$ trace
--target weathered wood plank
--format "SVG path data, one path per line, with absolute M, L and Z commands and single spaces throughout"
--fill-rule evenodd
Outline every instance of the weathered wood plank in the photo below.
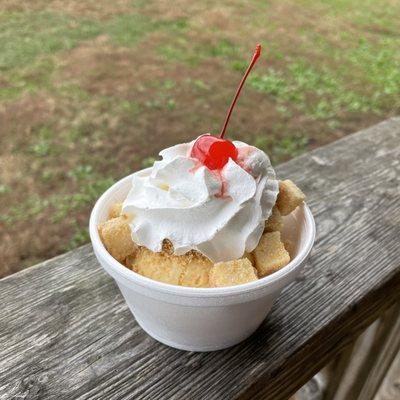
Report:
M 354 340 L 351 344 L 338 355 L 331 363 L 327 369 L 327 386 L 324 391 L 324 400 L 331 400 L 335 398 L 335 395 L 342 380 L 347 371 L 355 346 L 357 340 Z
M 357 397 L 354 394 L 349 392 L 349 389 L 358 376 L 359 368 L 363 366 L 363 362 L 355 368 L 352 361 L 347 369 L 342 371 L 345 373 L 344 378 L 336 387 L 335 394 L 329 391 L 331 377 L 326 376 L 326 367 L 316 375 L 299 390 L 291 400 L 327 400 L 332 395 L 334 400 L 353 400 Z M 373 400 L 396 400 L 400 399 L 400 352 L 396 353 L 394 352 L 389 355 L 395 358 L 376 395 Z M 359 358 L 360 355 L 364 361 L 370 352 L 375 350 L 371 348 L 375 333 L 378 324 L 374 323 L 373 326 L 369 327 L 366 332 L 362 334 L 363 338 L 358 339 L 352 356 Z M 364 383 L 369 384 L 369 380 L 365 379 Z M 361 394 L 360 398 L 364 400 Z M 336 384 L 339 381 L 335 380 Z
M 342 350 L 370 323 L 381 313 L 400 298 L 400 248 L 398 241 L 400 234 L 400 119 L 393 119 L 300 157 L 278 167 L 279 176 L 294 179 L 306 193 L 317 224 L 317 241 L 310 260 L 301 277 L 281 295 L 269 317 L 252 338 L 233 348 L 215 353 L 187 353 L 168 348 L 149 338 L 135 323 L 114 284 L 99 268 L 89 245 L 0 281 L 0 399 L 18 397 L 30 399 L 54 398 L 73 399 L 167 399 L 197 398 L 220 399 L 246 398 L 283 400 L 293 393 L 325 364 Z
M 397 303 L 381 317 L 375 337 L 370 349 L 370 353 L 354 380 L 353 384 L 348 390 L 347 397 L 356 398 L 359 400 L 372 400 L 377 392 L 396 355 L 400 350 L 400 303 Z
M 396 400 L 400 399 L 400 352 L 398 352 L 396 357 L 377 394 L 374 400 Z

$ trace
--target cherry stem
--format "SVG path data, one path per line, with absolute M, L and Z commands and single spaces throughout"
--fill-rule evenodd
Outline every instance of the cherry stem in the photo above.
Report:
M 222 128 L 219 137 L 223 138 L 229 121 L 234 107 L 236 103 L 242 88 L 249 74 L 260 55 L 261 53 L 261 45 L 257 44 L 256 48 L 250 63 L 245 73 L 240 82 L 235 95 L 229 108 Z

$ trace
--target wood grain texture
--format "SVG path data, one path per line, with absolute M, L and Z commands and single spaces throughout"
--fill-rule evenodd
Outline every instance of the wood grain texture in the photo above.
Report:
M 377 332 L 370 350 L 374 357 L 368 357 L 362 368 L 357 375 L 353 385 L 348 392 L 351 397 L 360 400 L 372 400 L 375 396 L 386 374 L 400 349 L 400 303 L 398 303 L 388 311 L 381 317 Z
M 302 387 L 296 394 L 293 400 L 365 400 L 369 399 L 380 400 L 400 400 L 400 352 L 395 352 L 400 338 L 399 317 L 399 311 L 400 303 L 396 303 L 365 330 L 352 346 L 346 350 Z M 380 387 L 377 387 L 388 367 L 391 366 Z M 392 365 L 388 365 L 395 358 Z M 378 390 L 375 396 L 376 388 Z
M 375 395 L 375 400 L 396 400 L 400 399 L 400 353 L 399 351 L 380 388 L 376 396 Z
M 352 357 L 356 342 L 356 339 L 351 344 L 338 355 L 329 365 L 327 369 L 327 386 L 324 391 L 324 400 L 333 400 L 341 382 L 345 374 L 346 374 Z
M 388 121 L 302 156 L 278 167 L 280 177 L 293 179 L 306 193 L 317 224 L 317 241 L 309 261 L 302 275 L 281 295 L 268 318 L 251 338 L 231 349 L 212 353 L 193 353 L 174 350 L 158 343 L 146 335 L 136 324 L 112 280 L 99 268 L 89 245 L 4 279 L 0 281 L 0 399 L 18 398 L 27 399 L 231 399 L 241 398 L 285 400 L 347 345 L 380 314 L 400 298 L 400 211 L 400 118 Z

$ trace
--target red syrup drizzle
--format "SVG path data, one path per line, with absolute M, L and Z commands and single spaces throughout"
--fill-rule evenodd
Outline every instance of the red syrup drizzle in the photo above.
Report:
M 221 193 L 216 196 L 218 197 L 225 197 L 224 194 L 226 191 L 227 184 L 224 180 L 221 173 L 222 168 L 226 165 L 230 158 L 236 162 L 239 154 L 238 150 L 232 142 L 224 138 L 225 133 L 234 107 L 237 101 L 243 86 L 248 76 L 261 54 L 261 45 L 257 44 L 255 51 L 248 67 L 240 82 L 229 108 L 222 128 L 218 137 L 208 134 L 200 136 L 195 142 L 190 153 L 190 157 L 197 159 L 200 163 L 197 167 L 197 165 L 192 169 L 194 173 L 201 165 L 206 166 L 217 178 L 221 183 Z M 243 165 L 241 165 L 247 172 L 249 170 Z
M 221 186 L 220 192 L 214 195 L 216 196 L 214 197 L 226 199 L 230 199 L 232 198 L 228 195 L 226 195 L 227 188 L 228 186 L 228 182 L 223 178 L 221 170 L 213 170 L 211 171 L 219 182 Z
M 245 162 L 254 151 L 256 149 L 252 146 L 246 146 L 244 147 L 240 147 L 238 150 L 238 156 L 235 162 L 243 169 L 251 175 L 253 175 L 250 166 Z
M 231 197 L 225 195 L 227 188 L 228 184 L 226 180 L 223 178 L 222 174 L 222 170 L 218 170 L 217 169 L 213 170 L 209 170 L 216 178 L 220 183 L 221 185 L 221 189 L 219 193 L 215 194 L 215 197 L 228 199 Z M 197 161 L 195 165 L 189 170 L 189 172 L 194 174 L 197 170 L 203 166 L 202 162 Z

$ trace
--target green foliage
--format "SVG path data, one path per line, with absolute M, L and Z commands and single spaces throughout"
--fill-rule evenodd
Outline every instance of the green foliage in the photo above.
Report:
M 238 53 L 239 48 L 230 41 L 226 39 L 221 39 L 215 44 L 205 45 L 207 44 L 194 43 L 186 38 L 187 37 L 181 35 L 175 38 L 174 42 L 164 45 L 159 46 L 158 49 L 159 54 L 169 61 L 174 62 L 182 62 L 192 66 L 196 66 L 203 60 L 215 57 L 231 57 Z
M 377 44 L 365 39 L 360 39 L 356 47 L 345 52 L 345 56 L 349 61 L 355 71 L 360 71 L 360 75 L 364 77 L 373 90 L 370 96 L 372 101 L 377 107 L 382 108 L 389 106 L 400 107 L 400 55 L 399 51 L 400 45 L 400 39 L 387 38 L 383 38 Z
M 43 169 L 40 177 L 41 181 L 46 184 L 47 183 L 51 183 L 55 177 L 55 172 L 50 169 Z
M 29 147 L 30 152 L 35 156 L 41 158 L 47 156 L 54 150 L 51 143 L 52 133 L 49 128 L 45 126 L 45 127 L 40 128 L 36 136 L 37 138 L 35 142 Z
M 31 151 L 35 156 L 39 157 L 43 157 L 49 155 L 50 151 L 50 143 L 47 141 L 42 140 L 34 144 L 30 147 Z
M 0 88 L 0 100 L 13 100 L 25 92 L 33 93 L 41 89 L 47 89 L 64 95 L 71 90 L 79 91 L 79 87 L 71 88 L 68 83 L 64 84 L 57 88 L 53 87 L 51 80 L 55 68 L 54 55 L 61 51 L 71 49 L 83 41 L 105 33 L 114 44 L 127 47 L 133 47 L 148 34 L 158 30 L 164 30 L 171 33 L 184 31 L 187 27 L 186 19 L 166 20 L 154 20 L 140 14 L 126 14 L 114 17 L 104 22 L 75 17 L 55 12 L 43 11 L 41 12 L 0 12 L 0 23 L 3 27 L 0 31 L 0 70 L 5 73 L 3 78 L 5 82 Z
M 166 90 L 170 90 L 176 87 L 176 82 L 174 80 L 170 79 L 166 79 L 166 80 L 162 82 L 161 87 Z
M 67 249 L 67 250 L 71 250 L 86 243 L 90 241 L 89 231 L 87 227 L 86 226 L 82 227 L 78 227 L 80 226 L 75 222 L 75 231 L 72 236 L 68 244 Z
M 332 40 L 329 34 L 331 29 L 323 33 L 307 30 L 306 35 L 306 43 L 303 50 L 312 48 L 315 53 L 325 58 L 332 66 L 328 68 L 340 78 L 340 85 L 343 89 L 342 98 L 334 99 L 335 108 L 340 111 L 344 109 L 350 112 L 368 112 L 379 113 L 389 110 L 397 110 L 400 106 L 400 39 L 398 33 L 398 16 L 400 12 L 400 2 L 394 2 L 390 0 L 382 0 L 378 2 L 373 0 L 339 0 L 335 1 L 323 0 L 316 2 L 308 0 L 302 0 L 303 5 L 313 11 L 323 12 L 331 23 L 336 20 L 344 27 L 348 26 L 352 29 L 342 29 L 335 34 L 340 37 L 340 45 Z M 328 107 L 324 104 L 320 104 L 315 114 L 326 114 Z
M 78 192 L 71 194 L 56 195 L 50 198 L 51 204 L 54 208 L 53 221 L 59 221 L 68 216 L 72 212 L 80 211 L 82 208 L 94 203 L 100 195 L 114 183 L 113 178 L 102 178 L 95 174 L 90 174 L 90 176 L 81 180 L 80 190 Z
M 314 0 L 302 0 L 305 7 L 315 7 L 316 5 L 323 9 L 326 14 L 333 16 L 339 16 L 349 21 L 353 25 L 367 28 L 371 28 L 371 26 L 376 26 L 381 28 L 389 33 L 393 30 L 398 30 L 398 16 L 400 13 L 400 3 L 396 1 L 390 0 L 320 0 L 317 2 Z
M 217 44 L 209 46 L 210 47 L 205 47 L 201 50 L 205 57 L 206 56 L 217 57 L 222 57 L 231 56 L 237 53 L 238 53 L 238 49 L 230 40 L 224 39 L 222 39 L 217 42 Z
M 151 83 L 151 86 L 157 89 L 157 92 L 155 96 L 149 100 L 145 101 L 144 105 L 150 109 L 166 109 L 170 111 L 174 110 L 176 107 L 176 101 L 171 95 L 172 90 L 176 87 L 176 81 L 169 79 L 162 81 L 155 81 Z
M 184 37 L 180 36 L 176 38 L 175 37 L 173 43 L 163 44 L 158 46 L 157 49 L 158 53 L 166 60 L 174 63 L 179 62 L 185 63 L 192 66 L 197 66 L 202 58 L 200 54 L 196 51 L 194 44 Z
M 53 61 L 50 56 L 43 56 L 22 67 L 9 70 L 4 75 L 4 79 L 7 84 L 0 88 L 0 100 L 11 101 L 19 97 L 23 93 L 25 92 L 33 94 L 39 90 L 48 89 L 51 87 L 50 79 L 51 79 L 55 66 Z
M 153 109 L 161 109 L 162 107 L 162 101 L 159 99 L 150 99 L 145 102 L 145 106 L 148 108 Z
M 16 67 L 26 66 L 36 60 L 38 56 L 46 54 L 52 54 L 57 51 L 61 50 L 70 49 L 76 45 L 79 41 L 93 37 L 100 33 L 99 24 L 92 21 L 74 18 L 65 14 L 60 14 L 52 12 L 13 12 L 15 13 L 2 12 L 0 15 L 0 23 L 2 27 L 0 34 L 0 70 L 9 70 Z
M 291 88 L 288 83 L 285 79 L 282 72 L 276 70 L 272 68 L 269 68 L 268 73 L 261 76 L 255 73 L 251 74 L 248 79 L 248 85 L 254 88 L 255 90 L 269 94 L 278 98 L 282 100 L 289 100 L 291 93 Z
M 196 88 L 202 91 L 206 91 L 210 90 L 210 86 L 205 83 L 202 79 L 192 79 L 188 78 L 187 80 L 186 78 L 186 82 Z
M 24 221 L 38 216 L 45 212 L 50 215 L 53 222 L 57 222 L 67 217 L 71 218 L 71 213 L 79 211 L 83 208 L 94 203 L 100 195 L 115 182 L 112 178 L 103 177 L 94 171 L 93 167 L 86 165 L 82 165 L 71 169 L 66 175 L 71 179 L 71 183 L 77 183 L 78 191 L 71 193 L 59 193 L 43 198 L 38 195 L 34 195 L 24 202 L 11 206 L 7 213 L 0 216 L 0 222 L 11 224 L 20 221 Z
M 171 111 L 175 109 L 176 107 L 176 103 L 174 99 L 170 98 L 169 98 L 166 103 L 166 105 L 167 109 Z
M 7 70 L 17 67 L 26 66 L 36 60 L 38 56 L 46 54 L 53 54 L 58 51 L 74 48 L 79 41 L 92 38 L 100 34 L 107 34 L 115 44 L 123 46 L 135 46 L 144 36 L 156 30 L 164 30 L 170 33 L 185 31 L 188 25 L 186 19 L 166 20 L 154 20 L 144 15 L 133 13 L 119 15 L 104 22 L 74 17 L 70 15 L 50 11 L 34 12 L 0 12 L 0 22 L 3 28 L 0 32 L 0 70 Z
M 375 100 L 367 97 L 362 94 L 348 88 L 339 73 L 335 73 L 324 67 L 316 68 L 303 59 L 300 59 L 288 64 L 286 73 L 269 68 L 267 73 L 263 75 L 253 74 L 249 76 L 248 84 L 256 90 L 273 96 L 280 105 L 285 104 L 292 104 L 298 109 L 316 119 L 324 119 L 333 118 L 338 112 L 365 112 L 370 111 L 377 112 L 378 110 Z
M 7 185 L 3 184 L 0 184 L 0 196 L 3 195 L 7 194 L 11 192 L 11 188 Z
M 170 33 L 184 31 L 187 27 L 187 22 L 185 19 L 169 20 L 154 20 L 144 15 L 136 14 L 126 14 L 115 17 L 103 25 L 103 32 L 109 35 L 112 41 L 117 45 L 129 47 L 134 46 L 143 38 L 148 34 L 157 30 L 164 30 Z
M 153 166 L 153 165 L 156 160 L 154 157 L 146 157 L 148 158 L 143 159 L 141 163 L 142 168 L 147 168 Z
M 106 23 L 104 29 L 114 43 L 123 46 L 134 46 L 146 35 L 156 28 L 150 18 L 134 14 L 126 14 L 113 19 Z
M 121 112 L 121 111 L 126 112 L 131 115 L 136 115 L 140 112 L 140 107 L 139 103 L 135 101 L 123 100 L 118 101 L 118 99 L 113 99 L 114 104 L 116 109 L 115 111 L 116 113 Z
M 93 174 L 93 167 L 90 165 L 77 165 L 77 166 L 69 171 L 68 171 L 67 175 L 75 181 L 78 182 L 87 181 L 91 179 Z
M 283 138 L 279 139 L 268 136 L 259 136 L 255 139 L 254 144 L 258 148 L 262 149 L 268 153 L 270 157 L 272 162 L 275 164 L 282 162 L 299 155 L 303 153 L 307 150 L 308 141 L 307 137 L 301 134 L 297 134 L 295 135 L 288 135 Z
M 38 196 L 39 195 L 34 195 L 24 202 L 19 204 L 11 205 L 8 212 L 0 215 L 0 222 L 8 224 L 12 224 L 18 221 L 27 220 L 31 218 L 35 217 L 42 213 L 49 207 L 50 203 L 49 199 L 44 199 Z

